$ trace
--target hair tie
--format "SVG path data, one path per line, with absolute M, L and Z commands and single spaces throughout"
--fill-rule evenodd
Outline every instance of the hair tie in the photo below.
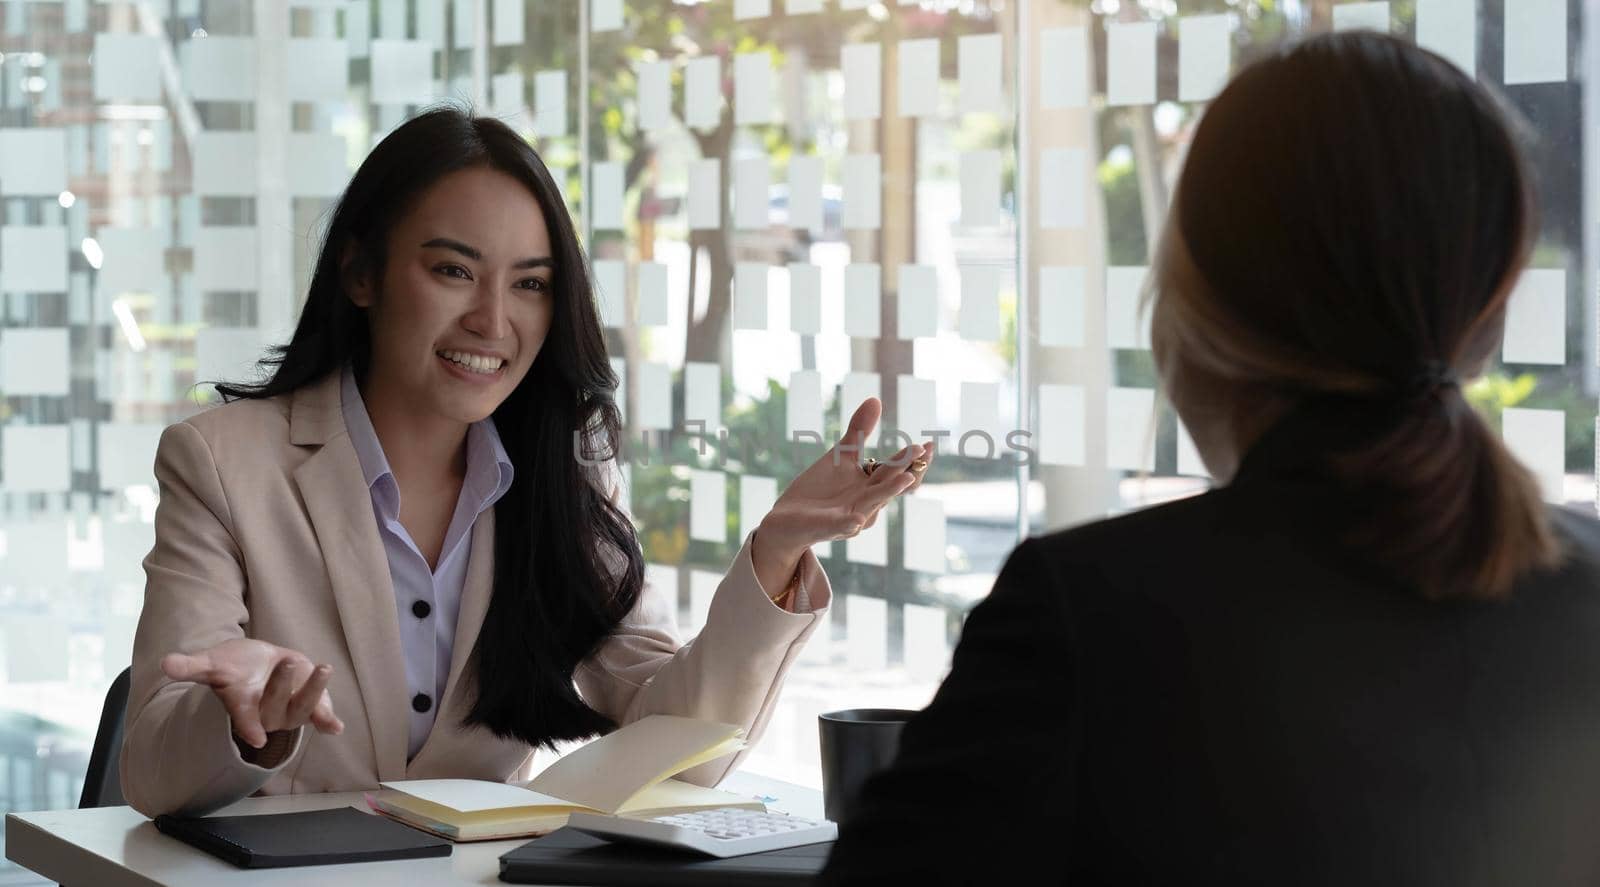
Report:
M 1424 399 L 1445 388 L 1458 387 L 1459 377 L 1453 368 L 1443 361 L 1431 360 L 1423 363 L 1400 389 L 1407 401 Z

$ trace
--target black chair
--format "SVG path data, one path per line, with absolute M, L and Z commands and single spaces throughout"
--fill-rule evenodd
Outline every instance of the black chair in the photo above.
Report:
M 124 736 L 124 718 L 129 692 L 131 669 L 124 669 L 113 682 L 106 696 L 89 761 L 78 808 L 120 806 L 126 804 L 120 789 L 120 753 Z

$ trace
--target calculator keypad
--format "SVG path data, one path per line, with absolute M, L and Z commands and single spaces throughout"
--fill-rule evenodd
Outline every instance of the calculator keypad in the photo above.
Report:
M 818 826 L 817 822 L 799 817 L 735 808 L 700 811 L 657 817 L 652 820 L 660 823 L 699 831 L 710 837 L 725 840 L 731 840 L 759 835 L 783 833 Z
M 726 807 L 641 818 L 574 812 L 567 825 L 578 831 L 613 841 L 634 841 L 689 850 L 721 858 L 779 850 L 831 841 L 837 838 L 837 826 L 831 822 L 738 807 Z

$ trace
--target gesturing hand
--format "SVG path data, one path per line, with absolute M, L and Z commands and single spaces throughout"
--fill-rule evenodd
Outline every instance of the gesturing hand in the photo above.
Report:
M 805 549 L 818 542 L 849 538 L 874 525 L 880 511 L 890 500 L 917 487 L 934 455 L 934 444 L 912 444 L 869 471 L 862 467 L 863 442 L 877 424 L 883 408 L 878 398 L 866 398 L 854 412 L 841 441 L 794 479 L 762 521 L 757 534 L 759 553 L 792 564 Z
M 197 682 L 209 686 L 229 713 L 234 734 L 256 750 L 265 746 L 270 732 L 295 729 L 309 722 L 324 734 L 342 733 L 343 722 L 336 716 L 327 687 L 333 669 L 328 665 L 315 665 L 302 653 L 258 640 L 234 639 L 193 654 L 169 653 L 161 662 L 162 671 L 172 680 Z

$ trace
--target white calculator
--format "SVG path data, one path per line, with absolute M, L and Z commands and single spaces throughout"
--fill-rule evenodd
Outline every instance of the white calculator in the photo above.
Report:
M 581 832 L 614 841 L 629 841 L 696 851 L 709 856 L 724 858 L 835 840 L 838 829 L 834 822 L 735 807 L 723 807 L 649 818 L 634 818 L 577 812 L 570 815 L 567 826 Z

